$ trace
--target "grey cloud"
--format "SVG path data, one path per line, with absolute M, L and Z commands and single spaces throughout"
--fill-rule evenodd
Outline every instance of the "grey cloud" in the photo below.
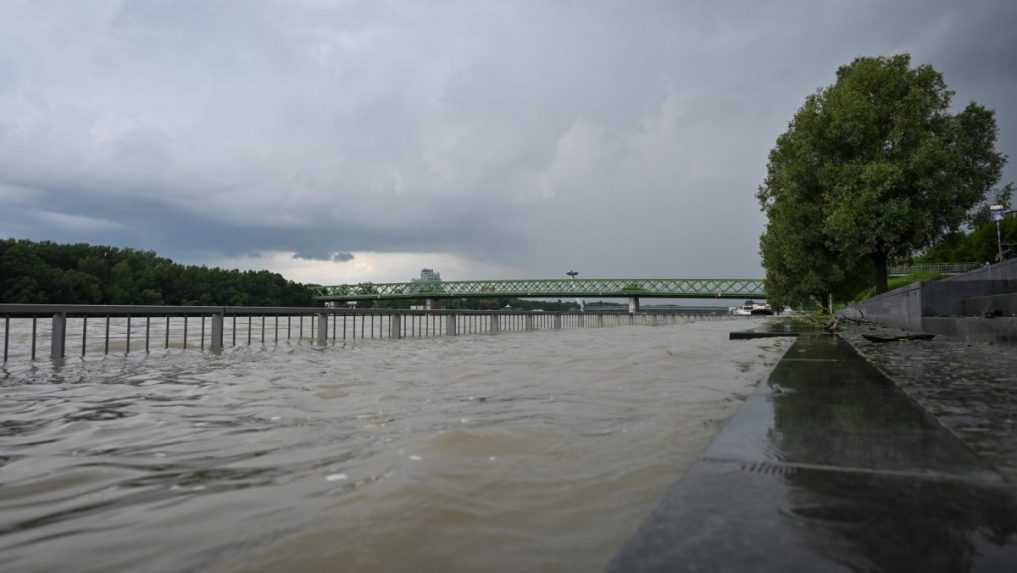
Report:
M 106 242 L 151 249 L 190 263 L 271 250 L 291 251 L 305 259 L 346 261 L 353 251 L 444 252 L 502 265 L 531 276 L 557 274 L 565 267 L 602 275 L 758 275 L 757 240 L 764 222 L 753 199 L 771 146 L 805 96 L 833 80 L 836 68 L 857 56 L 912 51 L 916 63 L 931 63 L 944 73 L 960 104 L 973 99 L 997 109 L 1002 151 L 1017 156 L 1017 71 L 1011 61 L 1017 50 L 1017 6 L 1008 0 L 965 5 L 947 1 L 719 3 L 708 2 L 458 3 L 152 2 L 8 3 L 0 7 L 0 195 L 0 236 Z
M 318 250 L 310 250 L 304 249 L 294 253 L 292 258 L 297 259 L 316 261 L 348 262 L 355 258 L 353 253 L 340 251 Z

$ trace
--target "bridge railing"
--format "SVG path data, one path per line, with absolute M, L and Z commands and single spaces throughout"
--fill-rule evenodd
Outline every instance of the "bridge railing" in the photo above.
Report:
M 34 360 L 40 355 L 61 360 L 70 354 L 101 355 L 180 350 L 221 351 L 228 347 L 247 346 L 269 347 L 281 344 L 306 342 L 321 345 L 376 338 L 414 338 L 522 331 L 598 327 L 636 324 L 657 325 L 710 311 L 661 309 L 635 313 L 616 311 L 571 312 L 504 310 L 437 310 L 359 309 L 328 307 L 271 307 L 0 304 L 3 364 L 13 357 Z M 716 314 L 726 313 L 726 309 L 717 308 Z

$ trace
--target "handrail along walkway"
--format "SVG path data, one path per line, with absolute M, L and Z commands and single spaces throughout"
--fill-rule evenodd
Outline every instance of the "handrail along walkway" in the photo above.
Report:
M 3 327 L 3 364 L 11 357 L 12 325 L 18 320 L 31 322 L 30 332 L 16 340 L 29 348 L 27 355 L 32 360 L 37 359 L 39 334 L 50 336 L 50 358 L 59 359 L 66 357 L 69 337 L 78 339 L 82 358 L 90 351 L 89 340 L 96 337 L 102 339 L 101 352 L 107 355 L 121 347 L 125 355 L 132 352 L 132 343 L 142 344 L 146 354 L 161 341 L 163 348 L 196 346 L 201 350 L 222 351 L 228 341 L 232 347 L 242 343 L 278 344 L 281 338 L 302 340 L 306 338 L 321 346 L 333 341 L 350 339 L 455 336 L 469 334 L 596 327 L 638 324 L 653 325 L 671 322 L 692 314 L 724 314 L 727 310 L 719 307 L 717 311 L 660 309 L 633 313 L 623 311 L 566 311 L 353 309 L 337 307 L 306 307 L 102 305 L 0 304 L 0 321 Z M 48 330 L 40 333 L 39 319 L 49 319 Z M 123 332 L 121 338 L 111 327 Z

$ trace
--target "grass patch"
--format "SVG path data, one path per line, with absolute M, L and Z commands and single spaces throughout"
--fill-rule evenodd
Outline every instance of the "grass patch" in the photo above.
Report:
M 888 278 L 888 290 L 893 290 L 919 281 L 926 282 L 937 280 L 943 277 L 942 273 L 928 272 L 918 272 L 907 275 Z M 852 302 L 860 302 L 872 297 L 875 295 L 875 287 L 871 287 L 857 294 Z

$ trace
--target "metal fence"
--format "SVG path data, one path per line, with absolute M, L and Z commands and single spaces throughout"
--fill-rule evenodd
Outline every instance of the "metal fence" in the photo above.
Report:
M 965 263 L 927 263 L 908 265 L 894 265 L 889 268 L 889 276 L 902 276 L 917 273 L 960 274 L 983 266 L 982 264 L 973 262 L 967 262 Z
M 698 311 L 654 310 L 636 313 L 619 311 L 574 312 L 364 309 L 300 307 L 125 306 L 0 304 L 0 324 L 2 328 L 3 362 L 14 356 L 34 360 L 41 355 L 56 359 L 72 354 L 128 354 L 155 350 L 190 349 L 217 351 L 236 346 L 275 345 L 290 341 L 307 341 L 321 346 L 345 340 L 416 338 L 490 333 L 631 325 L 653 325 L 677 322 L 683 317 L 713 313 Z

